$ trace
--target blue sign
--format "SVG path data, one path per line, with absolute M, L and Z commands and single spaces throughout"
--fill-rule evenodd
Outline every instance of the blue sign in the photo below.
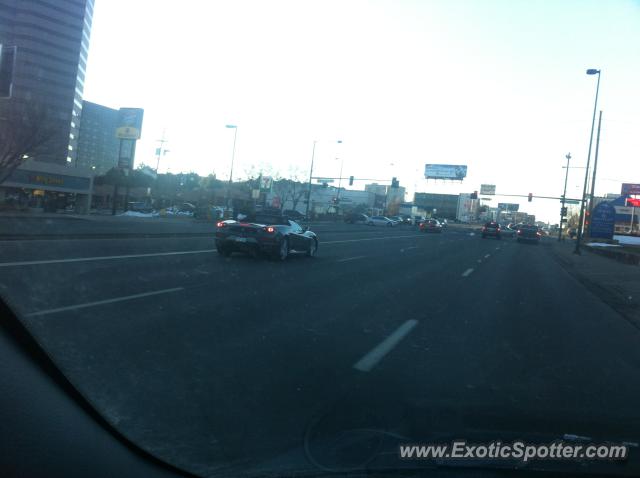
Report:
M 602 202 L 595 207 L 592 212 L 591 219 L 590 237 L 592 238 L 613 239 L 614 231 L 616 213 L 615 207 L 609 202 Z

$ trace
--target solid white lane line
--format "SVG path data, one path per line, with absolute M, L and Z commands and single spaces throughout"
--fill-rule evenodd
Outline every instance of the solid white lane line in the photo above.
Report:
M 207 250 L 185 251 L 181 251 L 157 253 L 136 254 L 128 255 L 102 256 L 76 258 L 30 261 L 10 262 L 0 263 L 0 267 L 8 267 L 21 266 L 36 265 L 79 262 L 96 261 L 106 260 L 125 259 L 149 257 L 166 256 L 181 255 L 207 253 L 212 253 L 217 252 L 216 249 L 205 249 Z
M 355 256 L 353 257 L 345 258 L 337 260 L 336 262 L 345 262 L 360 259 L 367 257 L 365 256 Z
M 490 256 L 490 254 L 487 254 L 483 257 L 485 258 L 489 258 Z
M 466 277 L 470 275 L 474 270 L 473 268 L 470 268 L 468 269 L 462 273 L 462 277 Z
M 412 319 L 405 322 L 390 335 L 353 365 L 353 368 L 363 372 L 369 372 L 414 328 L 418 324 L 417 320 Z
M 119 297 L 98 301 L 50 309 L 48 309 L 24 314 L 28 317 L 47 315 L 65 311 L 77 310 L 79 309 L 114 303 L 152 296 L 168 293 L 182 291 L 183 287 L 167 289 Z
M 357 242 L 370 241 L 381 240 L 392 239 L 412 237 L 420 237 L 420 234 L 411 234 L 413 235 L 393 236 L 386 236 L 371 238 L 349 239 L 348 240 L 326 241 L 321 242 L 321 245 L 334 244 L 346 243 Z

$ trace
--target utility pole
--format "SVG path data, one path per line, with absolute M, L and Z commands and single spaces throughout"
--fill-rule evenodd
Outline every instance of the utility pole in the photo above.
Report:
M 600 110 L 599 115 L 598 126 L 596 138 L 596 143 L 594 159 L 594 163 L 592 180 L 590 196 L 589 209 L 589 216 L 591 219 L 591 215 L 593 208 L 594 198 L 596 177 L 597 169 L 600 135 L 601 130 L 602 114 L 602 110 Z
M 163 130 L 162 138 L 156 141 L 160 143 L 160 145 L 156 150 L 157 158 L 157 162 L 155 170 L 156 176 L 158 173 L 159 165 L 161 157 L 161 156 L 167 152 L 164 147 L 164 144 L 168 142 L 165 138 L 165 131 Z
M 565 176 L 564 189 L 562 197 L 562 201 L 559 230 L 558 241 L 562 241 L 563 222 L 564 218 L 563 211 L 564 213 L 566 202 L 566 194 L 568 178 L 569 166 L 571 157 L 571 153 L 567 153 L 566 158 L 567 160 Z
M 310 170 L 308 186 L 307 199 L 306 211 L 305 216 L 309 222 L 309 211 L 311 199 L 313 169 L 314 165 L 315 151 L 317 141 L 313 141 L 313 145 L 311 163 Z

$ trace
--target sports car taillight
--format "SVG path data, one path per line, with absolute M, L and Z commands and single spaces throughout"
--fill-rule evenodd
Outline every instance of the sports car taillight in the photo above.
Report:
M 269 233 L 273 233 L 275 232 L 275 228 L 272 226 L 267 226 L 269 227 L 265 227 L 264 230 Z
M 226 225 L 226 223 L 222 222 L 217 222 L 216 226 L 219 228 L 225 227 Z

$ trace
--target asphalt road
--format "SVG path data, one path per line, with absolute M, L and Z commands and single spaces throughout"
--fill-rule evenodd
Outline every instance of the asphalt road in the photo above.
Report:
M 324 469 L 344 469 L 366 460 L 371 447 L 355 451 L 337 439 L 350 429 L 374 435 L 355 440 L 370 443 L 379 431 L 417 443 L 448 436 L 492 439 L 536 434 L 561 437 L 564 433 L 637 441 L 640 395 L 640 332 L 565 272 L 544 241 L 539 246 L 481 238 L 468 230 L 450 228 L 441 234 L 421 234 L 411 227 L 381 228 L 348 225 L 337 232 L 319 226 L 320 246 L 317 258 L 293 257 L 282 263 L 236 255 L 227 260 L 217 255 L 212 237 L 182 237 L 0 241 L 0 291 L 79 390 L 121 431 L 158 457 L 201 475 L 213 475 L 221 469 L 301 469 L 312 463 Z

